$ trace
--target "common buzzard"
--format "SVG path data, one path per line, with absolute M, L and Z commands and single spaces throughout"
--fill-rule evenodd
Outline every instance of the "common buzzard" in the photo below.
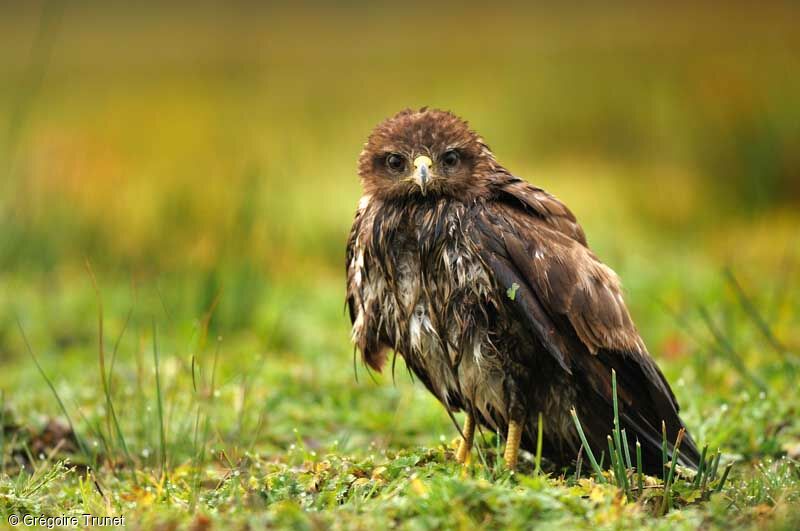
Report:
M 621 427 L 627 430 L 632 453 L 635 439 L 641 442 L 644 471 L 657 474 L 662 468 L 662 420 L 671 441 L 683 427 L 678 405 L 667 381 L 646 348 L 626 308 L 617 275 L 591 252 L 581 226 L 568 208 L 549 193 L 508 172 L 495 158 L 485 141 L 461 119 L 449 112 L 426 109 L 402 111 L 376 126 L 358 159 L 363 192 L 347 244 L 347 302 L 352 323 L 352 339 L 368 367 L 381 371 L 390 349 L 404 358 L 406 365 L 450 412 L 462 410 L 467 414 L 457 458 L 463 462 L 469 457 L 476 425 L 505 434 L 505 463 L 514 469 L 520 447 L 534 451 L 539 413 L 543 413 L 543 455 L 559 466 L 570 466 L 581 446 L 570 412 L 575 407 L 592 450 L 598 455 L 607 447 L 607 437 L 613 424 L 611 370 L 617 373 Z M 679 455 L 685 465 L 696 466 L 700 455 L 687 433 Z

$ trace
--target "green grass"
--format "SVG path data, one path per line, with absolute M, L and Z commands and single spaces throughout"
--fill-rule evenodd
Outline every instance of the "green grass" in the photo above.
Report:
M 687 345 L 677 360 L 668 361 L 656 351 L 675 387 L 688 424 L 699 441 L 708 445 L 707 475 L 697 477 L 668 465 L 664 478 L 638 477 L 634 457 L 619 451 L 618 439 L 626 436 L 610 427 L 612 472 L 564 474 L 543 464 L 539 474 L 535 456 L 527 456 L 517 474 L 507 474 L 496 459 L 499 442 L 486 432 L 468 470 L 453 461 L 457 433 L 438 404 L 410 380 L 399 361 L 393 385 L 391 375 L 353 375 L 338 282 L 308 280 L 302 288 L 267 288 L 261 306 L 281 308 L 263 337 L 245 328 L 217 338 L 213 314 L 182 317 L 175 307 L 172 291 L 139 286 L 135 302 L 123 284 L 105 288 L 104 330 L 115 335 L 122 332 L 105 395 L 98 367 L 96 327 L 77 316 L 60 325 L 76 334 L 55 342 L 53 317 L 37 313 L 71 304 L 90 307 L 95 297 L 90 278 L 84 278 L 84 289 L 42 301 L 20 289 L 15 298 L 42 372 L 29 357 L 6 365 L 6 385 L 14 381 L 6 398 L 5 471 L 0 487 L 3 513 L 124 515 L 134 525 L 174 522 L 185 526 L 199 518 L 229 524 L 368 527 L 403 524 L 413 527 L 521 527 L 533 522 L 585 527 L 641 525 L 654 528 L 769 524 L 790 528 L 800 497 L 800 467 L 784 454 L 800 441 L 792 363 L 773 351 L 720 272 L 721 301 L 707 301 L 709 315 L 725 321 L 732 342 L 751 372 L 769 384 L 765 394 L 753 381 L 732 370 L 723 352 Z M 45 442 L 49 417 L 76 418 L 77 441 L 67 451 Z M 661 310 L 641 322 L 672 328 L 673 316 Z M 704 326 L 701 312 L 689 310 L 684 315 L 693 331 Z M 23 340 L 17 333 L 8 342 L 20 346 Z M 129 319 L 127 307 L 136 303 Z
M 800 524 L 800 401 L 796 384 L 800 363 L 800 254 L 796 143 L 800 106 L 793 5 L 732 6 L 723 14 L 709 7 L 530 10 L 465 6 L 456 10 L 415 6 L 401 12 L 350 4 L 343 8 L 227 10 L 204 4 L 136 10 L 57 2 L 0 12 L 0 314 L 0 526 L 11 514 L 125 516 L 128 527 L 231 528 L 487 528 L 797 528 Z M 480 433 L 470 467 L 453 462 L 457 432 L 447 415 L 398 360 L 394 373 L 376 374 L 353 362 L 344 299 L 343 246 L 359 194 L 354 162 L 370 126 L 401 107 L 427 104 L 451 108 L 469 118 L 512 170 L 564 198 L 578 215 L 597 254 L 620 274 L 635 321 L 682 404 L 682 416 L 706 458 L 697 476 L 666 460 L 663 477 L 647 477 L 622 442 L 631 435 L 610 425 L 608 452 L 580 455 L 578 470 L 556 471 L 539 455 L 524 455 L 518 473 L 503 471 L 496 434 Z M 436 32 L 407 33 L 419 20 L 438 20 Z

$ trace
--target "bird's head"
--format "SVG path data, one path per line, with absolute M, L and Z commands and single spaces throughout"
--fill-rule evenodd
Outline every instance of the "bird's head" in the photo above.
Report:
M 498 167 L 490 150 L 481 137 L 469 128 L 467 122 L 447 111 L 423 108 L 418 111 L 406 109 L 378 124 L 369 137 L 359 159 L 359 173 L 365 193 L 377 198 L 388 200 L 428 196 L 432 197 L 449 196 L 465 200 L 477 196 L 481 188 L 482 180 L 493 173 Z

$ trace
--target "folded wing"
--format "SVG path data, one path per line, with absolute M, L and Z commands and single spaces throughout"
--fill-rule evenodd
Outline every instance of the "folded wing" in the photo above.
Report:
M 502 288 L 514 288 L 515 296 L 504 301 L 536 336 L 564 370 L 571 374 L 580 388 L 578 409 L 592 416 L 581 421 L 598 424 L 591 431 L 592 445 L 601 450 L 612 427 L 609 421 L 612 401 L 611 370 L 617 373 L 621 420 L 629 435 L 639 439 L 646 453 L 660 463 L 662 420 L 666 426 L 668 439 L 673 441 L 683 425 L 678 415 L 678 404 L 662 373 L 648 353 L 625 305 L 618 277 L 591 252 L 587 245 L 583 231 L 570 211 L 551 195 L 523 181 L 510 177 L 496 184 L 496 194 L 479 216 L 476 225 L 482 240 L 483 257 Z M 695 465 L 700 455 L 688 434 L 682 443 L 681 454 L 685 464 Z M 533 366 L 537 353 L 532 352 L 530 361 Z

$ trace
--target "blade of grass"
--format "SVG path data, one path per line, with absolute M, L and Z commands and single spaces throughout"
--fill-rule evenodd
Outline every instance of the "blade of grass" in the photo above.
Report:
M 199 471 L 202 464 L 199 460 L 200 455 L 199 448 L 199 443 L 198 439 L 199 435 L 199 429 L 201 417 L 201 406 L 198 402 L 196 412 L 193 439 L 194 461 L 192 486 L 190 504 L 191 512 L 194 513 L 197 502 L 197 493 L 199 489 Z
M 713 480 L 716 474 L 716 467 L 718 464 L 718 456 L 722 454 L 719 451 L 709 459 L 704 468 L 704 473 L 702 481 L 700 482 L 701 498 L 705 498 L 709 482 Z
M 81 450 L 85 457 L 90 463 L 94 463 L 94 456 L 90 452 L 74 427 L 72 420 L 62 400 L 52 382 L 44 371 L 35 355 L 26 335 L 18 316 L 17 315 L 16 321 L 29 355 L 33 361 L 39 373 L 42 377 L 55 398 L 71 430 L 75 435 L 76 440 Z
M 602 474 L 602 470 L 600 465 L 596 460 L 587 440 L 577 415 L 577 410 L 573 407 L 570 412 L 578 433 L 582 446 L 585 450 L 596 476 L 598 483 L 606 483 L 605 479 Z
M 541 475 L 541 465 L 543 442 L 543 413 L 539 411 L 538 418 L 537 443 L 536 449 L 535 464 L 535 475 Z
M 354 377 L 355 383 L 359 383 L 358 373 L 357 354 L 357 347 L 354 345 L 353 347 L 352 362 Z
M 616 455 L 612 455 L 612 462 L 616 462 L 615 474 L 619 476 L 617 480 L 618 486 L 624 490 L 629 499 L 632 498 L 627 477 L 627 472 L 623 455 L 621 429 L 619 417 L 619 410 L 617 386 L 616 370 L 612 369 L 612 400 L 614 417 L 613 438 L 613 444 L 610 444 L 610 449 L 614 451 Z M 630 461 L 628 455 L 628 462 Z
M 109 467 L 113 468 L 112 455 L 110 447 L 105 433 L 103 432 L 102 427 L 99 422 L 92 422 L 86 417 L 78 404 L 74 403 L 74 407 L 83 423 L 86 427 L 90 435 L 91 435 L 102 444 Z M 93 445 L 97 446 L 96 441 Z
M 625 456 L 625 461 L 628 469 L 632 469 L 633 465 L 631 459 L 628 441 L 626 431 L 624 428 L 621 432 L 622 436 L 623 447 Z
M 639 494 L 640 497 L 644 494 L 644 479 L 643 475 L 642 452 L 641 445 L 637 437 L 636 444 L 636 450 L 637 472 L 637 482 Z
M 494 473 L 496 477 L 501 470 L 500 465 L 500 458 L 503 454 L 501 450 L 501 434 L 499 430 L 495 432 L 496 437 L 495 440 L 495 454 L 496 458 L 494 464 Z
M 167 319 L 168 324 L 172 327 L 173 321 L 172 316 L 167 306 L 161 290 L 159 285 L 158 278 L 154 283 L 154 287 L 156 292 L 163 311 Z
M 97 304 L 98 342 L 98 357 L 101 380 L 104 395 L 106 402 L 106 411 L 110 411 L 110 398 L 108 388 L 108 383 L 106 379 L 103 324 L 103 305 L 98 285 L 89 260 L 85 258 L 85 267 L 91 281 L 95 294 Z M 111 421 L 109 415 L 106 415 L 107 432 L 110 436 L 111 432 Z
M 609 452 L 611 467 L 612 472 L 613 470 L 615 482 L 618 487 L 622 488 L 621 468 L 620 468 L 618 459 L 617 458 L 617 452 L 614 446 L 613 440 L 610 434 L 607 438 L 607 444 Z
M 198 350 L 205 349 L 210 325 L 216 309 L 221 299 L 222 291 L 220 288 L 215 295 L 208 309 L 202 319 L 200 328 L 201 334 L 198 340 L 197 348 Z
M 479 444 L 474 445 L 481 464 L 485 470 L 490 470 L 490 467 L 488 463 L 488 457 L 485 451 L 484 452 L 484 447 L 488 447 L 488 442 L 482 427 L 478 424 Z
M 122 328 L 115 343 L 110 362 L 108 374 L 109 386 L 113 387 L 113 375 L 118 351 L 122 340 L 128 328 L 134 310 L 133 305 L 128 311 Z
M 759 330 L 768 343 L 779 356 L 786 362 L 791 358 L 797 359 L 788 350 L 777 338 L 750 298 L 746 293 L 730 268 L 726 267 L 723 272 L 726 279 L 736 295 L 742 307 Z M 790 363 L 786 364 L 794 371 L 794 365 Z
M 718 328 L 705 307 L 700 306 L 699 311 L 700 315 L 709 331 L 714 338 L 719 348 L 714 350 L 725 354 L 727 358 L 744 379 L 756 387 L 761 391 L 766 393 L 769 390 L 763 380 L 748 370 L 742 358 L 722 332 Z
M 162 479 L 165 477 L 167 456 L 166 455 L 166 442 L 164 422 L 163 411 L 163 405 L 160 378 L 159 369 L 159 355 L 158 350 L 157 327 L 154 318 L 152 325 L 153 339 L 153 357 L 155 372 L 156 393 L 157 401 L 157 408 L 159 428 L 160 461 L 161 475 Z
M 85 265 L 95 292 L 98 309 L 98 358 L 102 387 L 106 403 L 106 428 L 108 436 L 109 458 L 113 457 L 113 438 L 111 428 L 113 424 L 117 439 L 129 464 L 134 464 L 126 443 L 125 438 L 117 417 L 110 391 L 109 381 L 111 377 L 111 371 L 107 376 L 105 364 L 104 331 L 103 304 L 97 281 L 90 262 L 87 257 Z M 115 344 L 112 361 L 115 360 L 118 347 L 127 326 L 127 318 L 125 324 Z M 131 317 L 129 312 L 128 319 Z
M 215 396 L 216 389 L 215 388 L 217 367 L 222 340 L 222 337 L 218 337 L 217 342 L 217 348 L 216 346 L 212 367 L 211 380 L 210 389 L 211 395 L 210 395 L 212 403 Z
M 576 467 L 574 479 L 576 482 L 580 478 L 583 460 L 583 445 L 579 449 L 578 455 L 576 461 Z
M 711 467 L 711 471 L 710 478 L 712 481 L 716 479 L 718 471 L 718 466 L 720 462 L 721 456 L 721 451 L 718 449 L 717 451 Z
M 725 468 L 722 476 L 718 485 L 715 490 L 717 493 L 722 491 L 727 480 L 730 471 L 733 466 L 733 463 L 729 463 Z
M 199 325 L 199 335 L 197 326 L 193 327 L 192 335 L 189 341 L 191 362 L 191 372 L 193 390 L 196 395 L 198 389 L 196 377 L 196 374 L 199 369 L 199 356 L 195 353 L 201 353 L 205 348 L 207 340 L 209 327 L 215 311 L 221 297 L 222 291 L 220 290 L 215 295 L 210 306 L 203 316 Z M 197 341 L 195 345 L 192 346 L 193 340 L 196 334 L 197 334 Z
M 202 440 L 199 445 L 195 443 L 195 453 L 194 457 L 195 463 L 195 467 L 192 494 L 192 505 L 196 504 L 197 496 L 200 486 L 200 474 L 206 459 L 206 453 L 210 429 L 211 405 L 213 407 L 215 396 L 216 370 L 222 341 L 221 337 L 218 337 L 212 367 L 210 385 L 210 393 L 207 404 L 207 410 L 205 414 Z M 198 404 L 197 422 L 199 423 L 200 417 L 200 404 Z
M 708 447 L 707 445 L 704 445 L 701 452 L 701 456 L 698 469 L 694 479 L 692 483 L 693 488 L 699 488 L 706 472 L 706 459 Z
M 241 403 L 237 423 L 237 432 L 240 438 L 243 438 L 245 419 L 245 415 L 247 410 L 248 400 L 248 394 L 250 388 L 248 374 L 247 372 L 242 375 L 242 381 L 240 388 Z
M 627 479 L 627 472 L 622 461 L 620 449 L 615 447 L 612 436 L 607 436 L 607 441 L 611 463 L 611 467 L 614 473 L 616 486 L 624 491 L 629 499 L 632 498 Z
M 193 353 L 191 356 L 191 366 L 190 366 L 192 382 L 192 386 L 194 394 L 197 395 L 198 388 L 196 378 L 196 357 Z
M 680 446 L 685 434 L 685 429 L 681 428 L 678 433 L 673 450 L 671 464 L 667 478 L 664 484 L 664 492 L 659 513 L 662 517 L 672 505 L 672 487 L 680 454 Z
M 666 426 L 664 421 L 662 419 L 662 480 L 666 481 L 666 473 L 668 461 L 668 445 L 666 431 Z
M 773 319 L 779 315 L 784 304 L 790 297 L 792 293 L 794 279 L 798 276 L 795 272 L 799 263 L 800 254 L 795 254 L 792 250 L 800 248 L 800 236 L 796 236 L 786 241 L 786 248 L 783 253 L 783 258 L 779 267 L 780 274 L 778 280 L 775 284 L 773 289 L 773 293 L 771 297 L 771 309 L 768 311 Z

